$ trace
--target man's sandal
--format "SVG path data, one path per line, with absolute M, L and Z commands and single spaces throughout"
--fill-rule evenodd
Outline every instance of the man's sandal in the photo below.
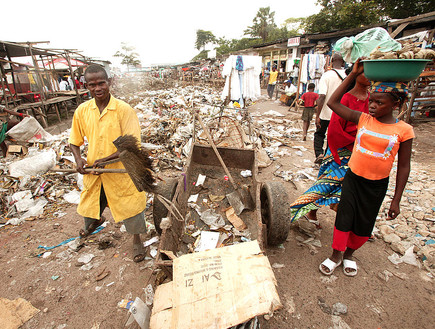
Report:
M 357 275 L 357 269 L 358 271 L 357 264 L 355 261 L 347 259 L 343 259 L 343 273 L 347 276 L 353 277 Z M 349 272 L 348 270 L 353 270 Z
M 81 229 L 79 232 L 79 234 L 80 238 L 84 238 L 89 236 L 90 235 L 100 226 L 105 222 L 105 218 L 104 216 L 100 216 L 102 217 L 98 220 L 95 220 L 90 223 L 85 229 Z
M 328 258 L 326 260 L 322 262 L 319 266 L 319 269 L 321 273 L 327 276 L 331 275 L 337 267 L 341 265 L 342 261 L 341 260 L 337 263 L 336 263 Z M 329 271 L 330 272 L 326 272 L 323 268 L 323 266 L 327 268 Z
M 136 263 L 138 263 L 144 260 L 146 256 L 145 248 L 144 248 L 142 244 L 133 244 L 133 261 Z

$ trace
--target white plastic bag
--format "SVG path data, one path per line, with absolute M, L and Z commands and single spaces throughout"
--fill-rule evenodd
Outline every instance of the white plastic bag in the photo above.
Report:
M 359 58 L 365 56 L 369 56 L 372 51 L 376 48 L 383 52 L 400 50 L 402 47 L 400 43 L 391 38 L 389 34 L 385 29 L 378 27 L 366 30 L 354 37 L 344 37 L 338 40 L 334 46 L 334 49 L 342 54 L 345 61 L 354 63 Z
M 9 165 L 9 172 L 11 176 L 15 177 L 19 177 L 28 175 L 33 176 L 44 173 L 55 166 L 56 162 L 56 154 L 54 150 L 50 149 L 48 150 L 39 152 L 35 155 L 27 157 L 21 160 L 14 162 Z
M 50 141 L 53 139 L 52 135 L 45 131 L 39 123 L 35 118 L 30 116 L 31 117 L 26 117 L 19 123 L 8 131 L 7 135 L 19 141 L 30 142 L 45 142 Z
M 63 196 L 64 200 L 65 200 L 70 203 L 75 204 L 79 204 L 80 200 L 80 196 L 81 194 L 80 192 L 76 190 L 72 190 Z
M 26 219 L 26 218 L 38 216 L 43 214 L 43 211 L 46 204 L 48 204 L 48 202 L 45 198 L 41 198 L 30 208 L 29 208 L 27 212 L 22 215 L 20 219 Z

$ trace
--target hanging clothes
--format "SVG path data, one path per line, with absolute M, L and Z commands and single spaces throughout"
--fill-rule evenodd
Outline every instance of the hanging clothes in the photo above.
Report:
M 225 84 L 221 97 L 223 101 L 230 95 L 231 100 L 239 102 L 243 108 L 243 99 L 247 99 L 256 100 L 261 95 L 260 82 L 259 76 L 261 72 L 261 66 L 262 64 L 260 56 L 240 56 L 231 55 L 226 61 L 221 75 L 227 78 Z M 231 78 L 231 90 L 229 90 L 230 80 Z

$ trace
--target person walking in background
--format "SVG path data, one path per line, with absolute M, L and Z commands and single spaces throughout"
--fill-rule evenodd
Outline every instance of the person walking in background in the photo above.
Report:
M 269 80 L 267 90 L 269 98 L 270 99 L 272 99 L 273 95 L 273 94 L 277 80 L 278 73 L 276 68 L 275 65 L 272 69 L 272 73 L 271 71 L 269 75 Z
M 314 92 L 315 85 L 314 83 L 310 83 L 309 85 L 308 83 L 308 92 L 304 93 L 300 98 L 303 102 L 303 111 L 302 115 L 303 125 L 303 141 L 306 141 L 307 132 L 314 113 L 315 105 L 316 107 L 316 102 L 319 97 L 319 95 L 318 94 Z
M 319 82 L 319 98 L 317 102 L 316 119 L 315 119 L 317 129 L 314 135 L 314 149 L 316 158 L 315 163 L 319 164 L 322 162 L 324 155 L 323 146 L 324 148 L 324 141 L 329 123 L 332 113 L 331 109 L 327 105 L 328 100 L 336 89 L 341 83 L 346 76 L 343 68 L 344 62 L 341 53 L 334 53 L 331 61 L 332 65 L 332 69 L 323 74 Z
M 412 145 L 414 134 L 412 126 L 393 117 L 393 111 L 400 108 L 406 99 L 408 87 L 406 83 L 394 82 L 374 82 L 371 87 L 369 102 L 369 114 L 352 110 L 340 102 L 347 88 L 364 70 L 363 64 L 358 59 L 351 73 L 337 89 L 330 98 L 328 104 L 335 113 L 344 119 L 357 124 L 357 133 L 354 148 L 349 163 L 349 168 L 343 181 L 341 199 L 338 206 L 333 236 L 332 255 L 319 265 L 320 272 L 326 275 L 331 275 L 337 266 L 343 262 L 343 271 L 346 276 L 357 276 L 358 267 L 353 258 L 353 253 L 368 241 L 376 221 L 377 216 L 388 188 L 389 177 L 397 153 L 398 159 L 395 189 L 388 213 L 388 219 L 394 219 L 400 214 L 400 201 L 409 176 Z
M 293 68 L 290 74 L 292 85 L 293 83 L 296 87 L 298 83 L 299 69 L 297 64 L 295 64 L 294 63 Z

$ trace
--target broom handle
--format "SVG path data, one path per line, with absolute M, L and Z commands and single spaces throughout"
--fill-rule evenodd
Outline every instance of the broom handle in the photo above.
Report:
M 197 118 L 208 139 L 208 140 L 212 147 L 224 170 L 230 181 L 234 189 L 237 190 L 237 186 L 234 181 L 228 169 L 219 153 L 213 140 L 208 130 L 204 124 L 198 112 L 197 114 Z
M 87 173 L 95 172 L 100 173 L 126 173 L 128 172 L 124 169 L 116 169 L 96 168 L 86 168 L 85 171 Z M 60 172 L 75 173 L 79 172 L 75 169 L 69 169 L 61 168 L 55 169 L 57 168 L 53 168 L 48 171 L 53 172 Z

